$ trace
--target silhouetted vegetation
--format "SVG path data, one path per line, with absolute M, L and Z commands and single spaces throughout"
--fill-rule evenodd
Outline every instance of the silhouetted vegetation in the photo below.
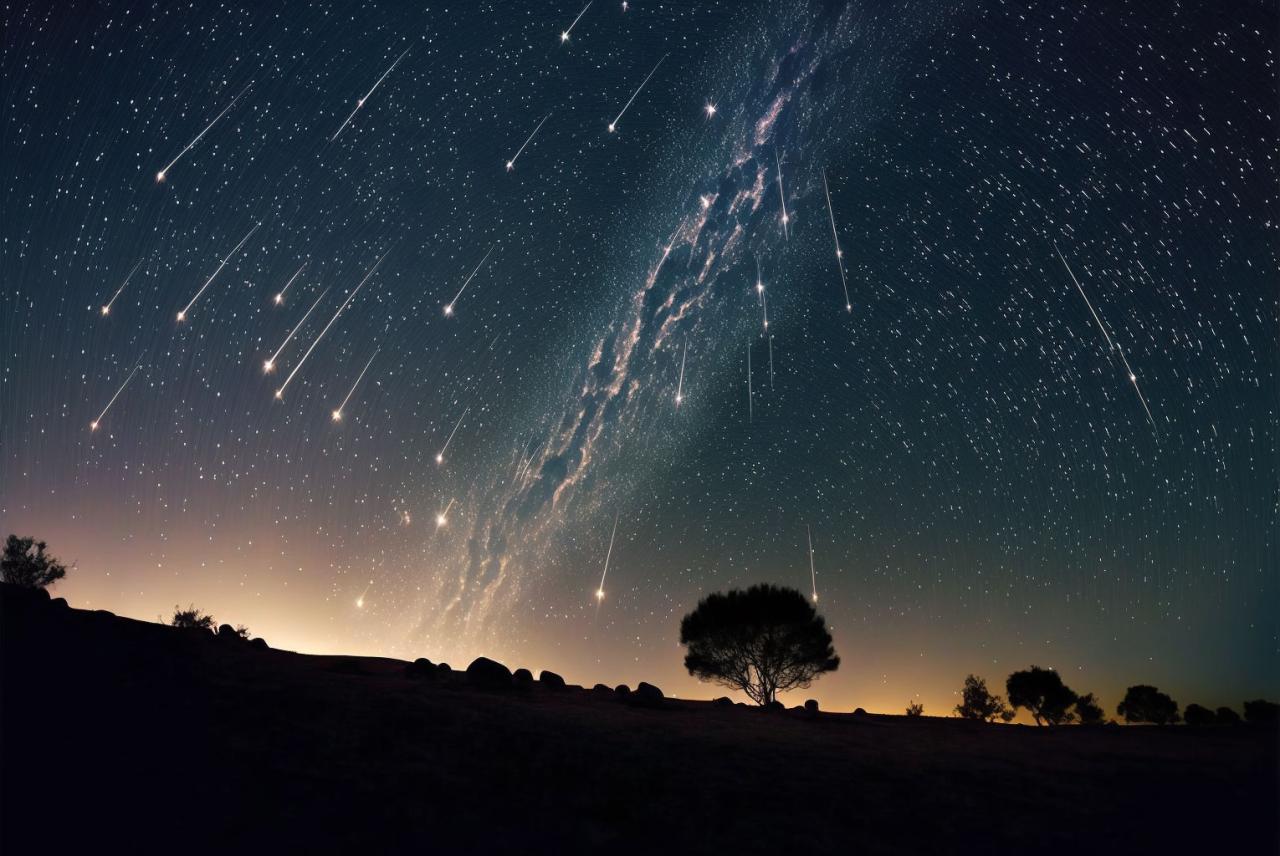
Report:
M 1244 720 L 1251 724 L 1274 724 L 1280 721 L 1280 704 L 1262 699 L 1244 702 Z
M 1222 706 L 1217 709 L 1216 714 L 1217 723 L 1224 725 L 1238 725 L 1241 721 L 1241 717 L 1236 711 L 1226 706 Z
M 1216 714 L 1211 710 L 1198 704 L 1193 703 L 1187 705 L 1183 713 L 1183 719 L 1186 724 L 1190 726 L 1201 726 L 1217 724 L 1218 720 Z
M 212 630 L 215 625 L 215 620 L 212 615 L 201 613 L 193 604 L 185 609 L 175 605 L 174 613 L 170 621 L 170 625 L 177 628 L 203 630 L 207 631 Z
M 999 719 L 1005 722 L 1011 721 L 1015 715 L 1014 711 L 1007 706 L 1001 696 L 990 693 L 983 678 L 970 674 L 965 680 L 962 692 L 962 703 L 956 706 L 955 713 L 962 718 L 991 722 Z
M 1130 723 L 1172 724 L 1179 721 L 1178 704 L 1169 696 L 1150 685 L 1136 685 L 1128 688 L 1125 697 L 1117 707 L 1117 713 Z
M 912 701 L 910 701 L 905 711 L 905 715 L 909 717 L 918 717 L 923 715 L 924 709 L 923 704 Z
M 25 588 L 46 588 L 66 576 L 66 567 L 56 559 L 46 553 L 47 543 L 28 537 L 21 537 L 10 533 L 4 547 L 3 556 L 0 560 L 0 575 L 4 582 L 21 586 Z
M 1058 725 L 1073 722 L 1076 716 L 1071 709 L 1078 699 L 1078 695 L 1066 686 L 1056 671 L 1033 666 L 1028 670 L 1016 672 L 1007 678 L 1006 687 L 1009 703 L 1014 707 L 1026 708 L 1038 724 Z
M 1074 706 L 1076 720 L 1082 725 L 1095 725 L 1102 724 L 1105 719 L 1105 713 L 1092 692 L 1078 698 Z
M 822 673 L 837 669 L 839 665 L 825 621 L 799 591 L 763 584 L 746 589 L 708 595 L 682 620 L 680 642 L 689 648 L 684 663 L 691 675 L 742 691 L 757 704 L 768 705 L 778 692 L 807 687 Z

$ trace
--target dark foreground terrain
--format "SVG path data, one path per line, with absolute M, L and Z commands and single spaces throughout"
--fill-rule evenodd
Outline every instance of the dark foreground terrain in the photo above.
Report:
M 531 684 L 501 689 L 478 689 L 462 672 L 407 674 L 405 662 L 383 659 L 301 655 L 68 607 L 6 586 L 0 596 L 2 779 L 0 818 L 5 853 L 68 852 L 96 843 L 98 852 L 565 852 L 979 853 L 1277 853 L 1277 733 L 1259 728 L 1038 728 L 982 725 L 949 719 L 786 713 L 667 699 L 655 708 L 627 703 L 612 692 Z

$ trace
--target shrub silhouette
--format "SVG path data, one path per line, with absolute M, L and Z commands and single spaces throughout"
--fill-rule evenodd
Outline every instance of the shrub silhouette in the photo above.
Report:
M 1148 685 L 1136 685 L 1128 688 L 1124 698 L 1117 708 L 1117 713 L 1124 717 L 1125 721 L 1131 723 L 1174 724 L 1179 721 L 1178 705 L 1171 697 Z
M 955 711 L 957 715 L 963 718 L 988 722 L 998 719 L 1008 722 L 1014 718 L 1015 714 L 1005 703 L 1001 696 L 990 693 L 983 678 L 970 674 L 965 680 L 962 692 L 962 703 L 956 706 Z
M 1101 724 L 1105 718 L 1105 713 L 1092 692 L 1078 698 L 1074 706 L 1076 719 L 1082 725 L 1094 725 Z
M 1201 726 L 1215 724 L 1219 721 L 1214 712 L 1211 710 L 1198 704 L 1193 703 L 1186 706 L 1183 713 L 1183 719 L 1186 724 L 1190 726 Z
M 1223 705 L 1216 710 L 1216 720 L 1219 724 L 1226 725 L 1238 725 L 1241 721 L 1241 717 L 1236 711 Z
M 10 533 L 4 547 L 3 556 L 0 560 L 0 575 L 4 582 L 32 589 L 43 589 L 65 577 L 67 568 L 53 557 L 46 554 L 47 542 L 36 542 L 34 538 L 18 536 Z
M 779 692 L 807 687 L 822 673 L 836 670 L 840 664 L 824 621 L 804 595 L 793 589 L 761 584 L 746 589 L 708 595 L 681 621 L 680 642 L 688 648 L 684 664 L 692 676 L 742 691 L 757 704 L 768 705 Z
M 1056 671 L 1033 666 L 1028 670 L 1016 672 L 1010 675 L 1005 684 L 1009 702 L 1013 706 L 1026 708 L 1038 724 L 1056 725 L 1072 722 L 1075 717 L 1071 709 L 1079 697 L 1065 685 Z
M 170 621 L 171 626 L 185 629 L 212 630 L 216 622 L 212 615 L 202 613 L 192 604 L 185 610 L 175 605 L 174 613 Z
M 912 701 L 910 701 L 905 711 L 905 715 L 909 717 L 918 717 L 923 715 L 924 709 L 923 704 Z
M 1275 724 L 1280 718 L 1280 707 L 1277 703 L 1261 699 L 1244 702 L 1244 720 L 1251 724 Z

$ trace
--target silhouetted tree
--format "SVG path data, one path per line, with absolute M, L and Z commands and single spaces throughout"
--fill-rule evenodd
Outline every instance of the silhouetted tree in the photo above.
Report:
M 1006 722 L 1011 721 L 1015 714 L 1004 702 L 1001 697 L 990 693 L 983 678 L 970 674 L 965 680 L 962 692 L 962 703 L 956 706 L 955 713 L 962 718 L 992 722 L 998 718 Z
M 240 624 L 235 627 L 235 633 L 241 638 L 247 640 L 250 638 L 250 630 L 246 625 Z
M 28 588 L 46 588 L 66 575 L 66 567 L 53 557 L 46 554 L 47 542 L 36 542 L 34 538 L 22 537 L 10 533 L 4 547 L 3 556 L 0 560 L 0 575 L 4 582 Z
M 1216 719 L 1219 724 L 1226 725 L 1238 725 L 1241 721 L 1241 717 L 1236 711 L 1223 705 L 1216 710 Z
M 680 642 L 688 648 L 684 663 L 691 675 L 742 691 L 760 706 L 772 702 L 778 692 L 809 686 L 822 673 L 836 670 L 840 664 L 824 621 L 804 595 L 793 589 L 761 584 L 746 589 L 708 595 L 681 622 Z
M 1072 722 L 1075 716 L 1070 710 L 1079 697 L 1065 685 L 1056 671 L 1033 666 L 1028 670 L 1016 672 L 1010 675 L 1005 684 L 1009 702 L 1013 706 L 1026 708 L 1038 724 L 1056 725 Z
M 1246 722 L 1253 724 L 1275 724 L 1280 718 L 1280 707 L 1277 703 L 1261 699 L 1244 702 L 1244 718 Z
M 905 715 L 909 717 L 918 717 L 923 715 L 924 709 L 923 704 L 911 701 L 906 708 Z
M 1074 706 L 1076 718 L 1081 725 L 1094 725 L 1101 724 L 1105 718 L 1105 713 L 1092 692 L 1078 697 Z
M 1148 685 L 1136 685 L 1128 688 L 1124 698 L 1117 708 L 1117 713 L 1124 717 L 1125 721 L 1131 723 L 1174 724 L 1179 721 L 1178 705 L 1171 697 Z
M 1190 726 L 1200 726 L 1216 724 L 1218 720 L 1214 712 L 1209 709 L 1198 704 L 1193 703 L 1187 705 L 1183 713 L 1183 719 L 1186 724 Z
M 171 626 L 186 629 L 211 630 L 215 624 L 215 618 L 211 615 L 202 613 L 192 604 L 186 609 L 176 606 L 170 622 Z

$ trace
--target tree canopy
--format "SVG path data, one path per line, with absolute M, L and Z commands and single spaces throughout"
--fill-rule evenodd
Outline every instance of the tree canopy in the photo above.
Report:
M 1010 705 L 1027 709 L 1038 724 L 1058 725 L 1074 721 L 1076 715 L 1070 710 L 1078 699 L 1077 694 L 1065 685 L 1055 670 L 1033 666 L 1028 670 L 1015 672 L 1008 677 L 1005 685 Z
M 30 588 L 45 588 L 66 576 L 66 567 L 56 559 L 46 553 L 47 543 L 28 537 L 21 537 L 10 533 L 4 547 L 3 556 L 0 560 L 0 574 L 4 582 Z
M 800 591 L 762 583 L 746 589 L 708 595 L 681 622 L 680 643 L 688 648 L 684 665 L 693 676 L 741 691 L 761 706 L 771 703 L 778 692 L 807 687 L 822 673 L 837 669 L 840 662 L 823 619 Z
M 1117 713 L 1130 723 L 1172 724 L 1179 721 L 1178 704 L 1169 696 L 1150 685 L 1136 685 L 1128 688 L 1124 698 L 1117 708 Z

